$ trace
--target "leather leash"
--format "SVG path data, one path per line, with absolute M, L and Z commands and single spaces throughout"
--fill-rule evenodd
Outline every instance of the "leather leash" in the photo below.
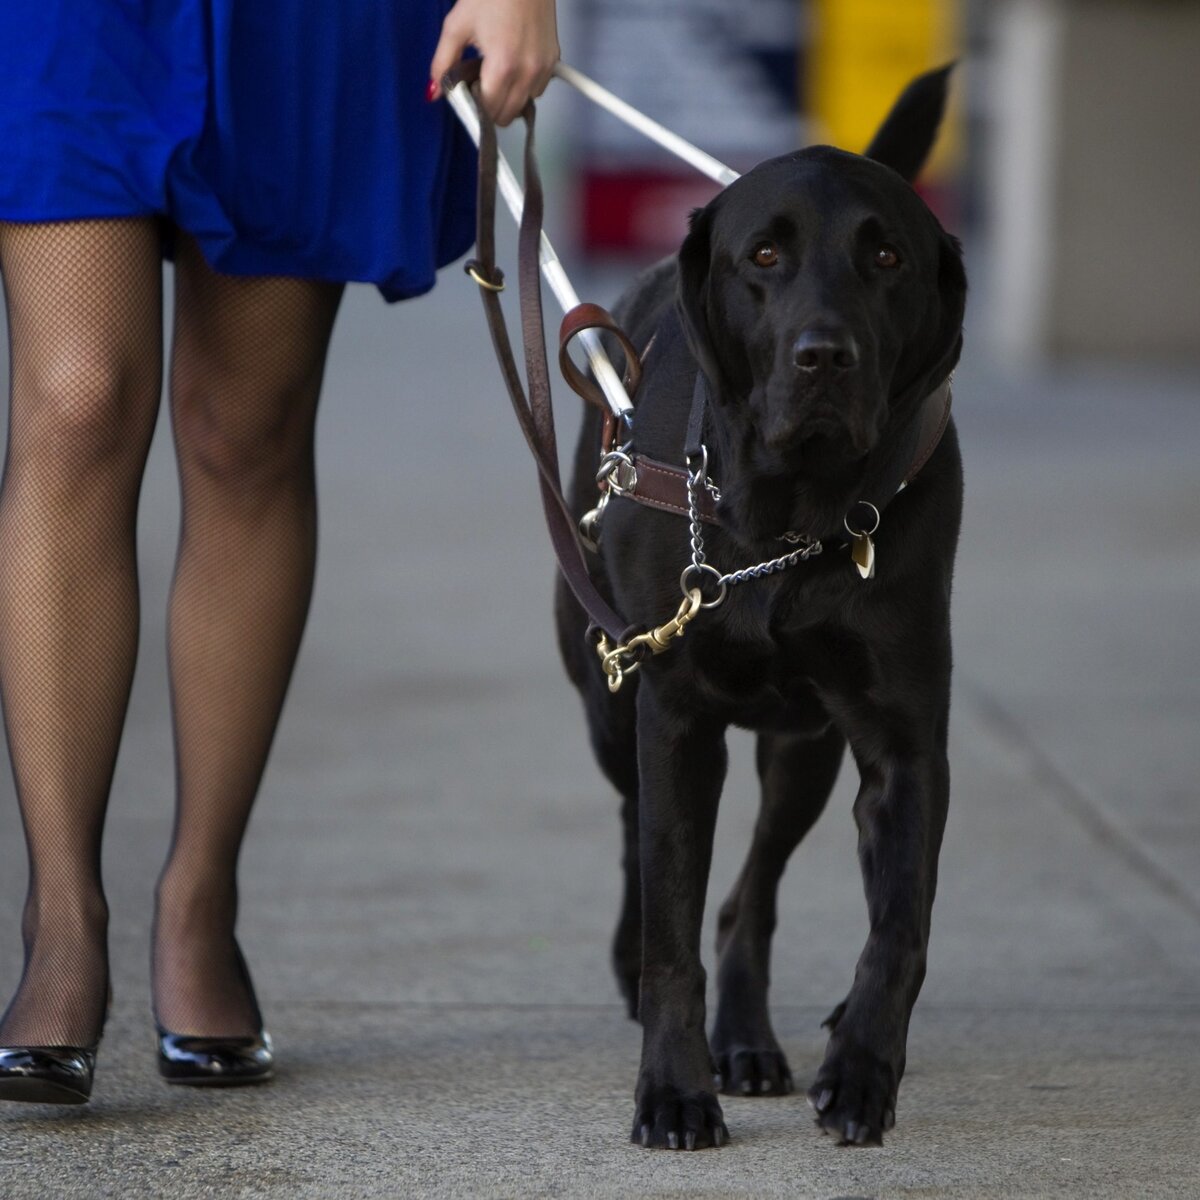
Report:
M 447 88 L 466 81 L 476 98 L 481 128 L 478 177 L 477 256 L 464 267 L 478 285 L 493 345 L 517 420 L 538 468 L 543 509 L 557 561 L 566 582 L 592 622 L 610 638 L 625 643 L 638 632 L 614 612 L 591 579 L 574 519 L 562 491 L 551 401 L 550 381 L 544 335 L 538 254 L 543 212 L 543 196 L 534 149 L 535 109 L 531 100 L 521 114 L 526 125 L 524 161 L 525 195 L 518 241 L 520 307 L 528 393 L 521 382 L 497 293 L 504 289 L 504 278 L 495 261 L 495 213 L 497 189 L 497 146 L 495 125 L 478 99 L 479 59 L 462 61 L 444 80 Z M 633 392 L 640 377 L 640 363 L 626 340 L 630 377 L 627 387 Z M 609 316 L 605 325 L 597 318 L 593 323 L 622 335 Z

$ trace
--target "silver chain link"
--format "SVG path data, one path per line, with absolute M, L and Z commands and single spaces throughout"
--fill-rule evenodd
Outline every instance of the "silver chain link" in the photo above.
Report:
M 687 485 L 690 526 L 690 545 L 692 553 L 692 565 L 698 569 L 705 564 L 705 557 L 701 521 L 695 499 L 696 490 L 704 474 L 703 466 L 693 474 L 689 463 Z M 706 463 L 706 450 L 702 447 L 703 459 Z
M 798 537 L 794 534 L 785 535 L 789 541 L 798 541 L 797 548 L 785 555 L 731 572 L 722 574 L 706 562 L 701 519 L 695 498 L 700 485 L 711 486 L 707 476 L 707 449 L 702 445 L 699 466 L 694 469 L 689 459 L 687 481 L 690 528 L 691 567 L 685 569 L 684 577 L 693 570 L 702 576 L 706 572 L 716 576 L 716 581 L 721 590 L 718 600 L 707 603 L 705 607 L 715 606 L 724 598 L 725 588 L 752 579 L 762 578 L 784 570 L 821 553 L 823 548 L 819 540 Z

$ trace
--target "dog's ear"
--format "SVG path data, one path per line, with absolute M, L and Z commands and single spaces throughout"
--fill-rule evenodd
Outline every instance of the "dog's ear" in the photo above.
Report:
M 889 403 L 893 413 L 904 414 L 947 379 L 959 360 L 963 343 L 963 329 L 967 292 L 967 283 L 959 240 L 939 228 L 938 264 L 936 298 L 927 311 L 921 333 L 913 339 L 896 372 L 901 387 L 890 396 Z
M 708 284 L 711 256 L 712 206 L 695 209 L 691 214 L 689 232 L 679 251 L 677 305 L 690 349 L 715 391 L 720 392 L 722 385 L 721 369 L 716 359 L 707 316 Z
M 953 62 L 917 77 L 910 83 L 898 99 L 864 152 L 864 156 L 890 167 L 911 183 L 917 177 L 933 145 L 945 109 L 950 71 L 956 66 Z
M 922 382 L 916 390 L 923 395 L 940 384 L 954 368 L 961 353 L 963 337 L 962 328 L 965 314 L 967 283 L 960 242 L 951 234 L 941 231 L 939 253 L 938 288 L 938 308 L 933 343 L 922 367 Z

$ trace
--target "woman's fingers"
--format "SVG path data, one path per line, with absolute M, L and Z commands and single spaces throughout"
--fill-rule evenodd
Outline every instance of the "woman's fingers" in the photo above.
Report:
M 430 81 L 429 100 L 439 99 L 442 94 L 442 80 L 445 74 L 461 60 L 464 51 L 471 41 L 471 30 L 460 11 L 462 4 L 457 4 L 447 15 L 443 23 L 439 40 L 430 68 Z
M 528 100 L 544 92 L 559 56 L 554 0 L 459 0 L 447 15 L 431 68 L 434 83 L 439 86 L 430 97 L 440 96 L 440 77 L 456 63 L 467 45 L 474 45 L 484 57 L 480 78 L 481 102 L 496 124 L 506 126 L 520 114 Z

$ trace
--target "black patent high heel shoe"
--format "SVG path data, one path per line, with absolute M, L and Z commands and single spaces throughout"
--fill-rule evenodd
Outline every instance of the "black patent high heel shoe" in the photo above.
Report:
M 0 1046 L 0 1099 L 21 1102 L 66 1105 L 82 1105 L 90 1100 L 100 1036 L 90 1047 L 58 1046 Z M 105 1024 L 111 1009 L 112 994 L 109 987 L 105 1013 Z
M 236 1086 L 270 1081 L 273 1074 L 273 1047 L 269 1034 L 264 1030 L 255 1036 L 231 1037 L 190 1036 L 173 1034 L 159 1026 L 158 1066 L 160 1074 L 167 1083 L 194 1086 Z
M 0 1047 L 0 1100 L 65 1105 L 81 1105 L 89 1100 L 93 1084 L 97 1048 L 57 1047 L 19 1047 Z
M 262 1027 L 261 1014 L 240 948 L 235 946 L 238 969 L 252 1002 L 259 1031 L 256 1035 L 223 1037 L 174 1034 L 157 1023 L 159 1073 L 167 1083 L 191 1086 L 235 1086 L 263 1083 L 272 1079 L 274 1064 L 273 1046 L 270 1036 Z

